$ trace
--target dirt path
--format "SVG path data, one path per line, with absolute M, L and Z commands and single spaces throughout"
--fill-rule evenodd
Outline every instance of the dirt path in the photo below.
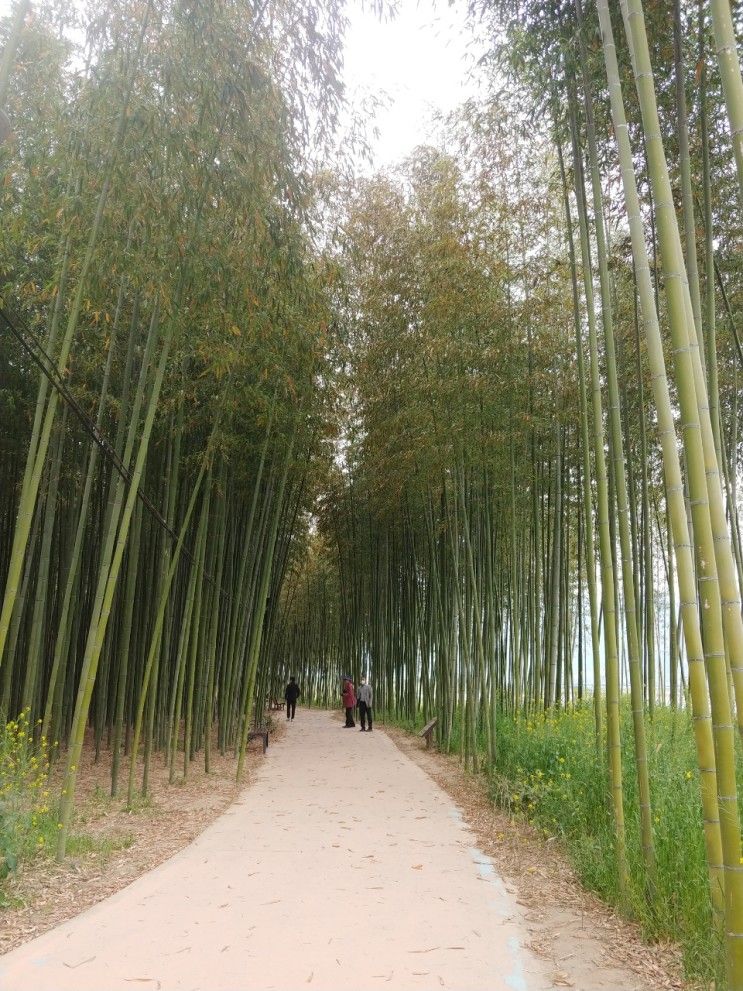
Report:
M 472 991 L 537 991 L 567 984 L 527 945 L 531 938 L 526 909 L 499 879 L 452 800 L 379 729 L 371 735 L 345 729 L 328 713 L 301 710 L 282 741 L 271 747 L 254 784 L 190 846 L 134 883 L 70 921 L 0 958 L 0 987 L 5 991 L 114 991 L 133 988 L 200 991 L 289 991 L 309 984 L 323 991 L 392 987 L 396 990 L 445 988 Z M 640 983 L 628 976 L 628 983 L 611 983 L 617 991 L 633 991 Z M 608 987 L 607 982 L 589 979 L 585 991 Z

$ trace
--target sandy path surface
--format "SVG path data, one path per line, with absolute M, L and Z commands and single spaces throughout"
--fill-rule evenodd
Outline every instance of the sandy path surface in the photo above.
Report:
M 135 988 L 200 991 L 289 991 L 307 986 L 319 989 L 460 989 L 466 991 L 541 991 L 553 986 L 543 961 L 525 947 L 524 911 L 496 875 L 491 861 L 474 846 L 474 839 L 450 798 L 378 728 L 371 734 L 344 729 L 329 713 L 301 710 L 282 741 L 271 747 L 253 783 L 231 808 L 190 845 L 164 864 L 72 920 L 0 958 L 1 991 L 131 991 Z

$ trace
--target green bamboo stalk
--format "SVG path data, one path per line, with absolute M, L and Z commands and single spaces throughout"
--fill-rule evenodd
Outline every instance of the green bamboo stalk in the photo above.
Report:
M 731 10 L 728 0 L 710 0 L 710 8 L 715 40 L 717 58 L 730 127 L 734 156 L 738 178 L 738 185 L 740 201 L 743 205 L 743 83 Z
M 142 46 L 150 15 L 152 0 L 148 0 L 132 60 L 132 67 L 127 80 L 126 89 L 97 204 L 95 216 L 90 229 L 85 255 L 79 271 L 77 289 L 69 314 L 66 328 L 57 359 L 57 371 L 61 376 L 65 376 L 70 352 L 80 316 L 88 276 L 99 237 L 112 180 L 121 150 L 129 119 L 128 108 L 138 68 Z M 59 393 L 52 389 L 45 410 L 37 448 L 29 450 L 29 459 L 33 466 L 30 472 L 28 486 L 22 493 L 0 618 L 0 664 L 2 664 L 5 646 L 18 589 L 18 584 L 28 540 L 28 536 L 55 417 Z
M 664 356 L 647 251 L 643 219 L 639 201 L 611 22 L 606 0 L 598 0 L 598 11 L 613 121 L 621 165 L 622 185 L 630 231 L 634 263 L 658 420 L 658 436 L 661 444 L 669 514 L 673 533 L 680 593 L 680 605 L 688 660 L 690 689 L 694 718 L 694 729 L 705 823 L 705 836 L 712 903 L 719 914 L 723 908 L 722 848 L 718 807 L 715 751 L 705 674 L 705 651 L 697 602 L 696 581 L 691 538 L 687 521 L 683 482 Z M 686 434 L 694 429 L 694 422 L 684 417 L 684 427 Z

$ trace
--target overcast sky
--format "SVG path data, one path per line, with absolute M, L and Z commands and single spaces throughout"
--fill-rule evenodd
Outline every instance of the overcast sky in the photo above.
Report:
M 416 145 L 432 139 L 431 117 L 437 111 L 449 111 L 475 92 L 476 86 L 468 74 L 473 62 L 472 35 L 467 25 L 465 4 L 458 0 L 451 6 L 444 0 L 399 0 L 399 12 L 393 20 L 381 22 L 372 13 L 362 11 L 360 0 L 349 0 L 350 27 L 346 39 L 345 74 L 349 100 L 353 104 L 358 104 L 371 94 L 385 94 L 387 104 L 378 110 L 375 121 L 380 136 L 372 141 L 375 167 L 386 167 L 405 157 Z
M 398 12 L 392 20 L 381 21 L 371 12 L 362 10 L 362 0 L 348 0 L 347 12 L 350 23 L 345 45 L 345 77 L 349 102 L 355 108 L 370 104 L 369 97 L 380 97 L 384 104 L 377 109 L 374 121 L 380 135 L 372 140 L 375 168 L 389 166 L 401 160 L 418 144 L 435 139 L 430 120 L 436 111 L 449 111 L 475 92 L 475 85 L 469 75 L 476 53 L 467 19 L 465 3 L 456 0 L 450 5 L 448 0 L 397 0 Z M 0 16 L 6 16 L 12 6 L 12 0 L 0 0 Z

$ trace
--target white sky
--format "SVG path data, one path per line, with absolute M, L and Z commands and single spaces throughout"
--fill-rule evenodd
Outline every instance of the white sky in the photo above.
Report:
M 400 161 L 417 145 L 434 139 L 434 129 L 431 124 L 433 112 L 451 110 L 476 92 L 476 83 L 468 76 L 474 61 L 472 32 L 467 23 L 465 3 L 455 0 L 451 5 L 445 0 L 398 0 L 398 12 L 393 19 L 382 22 L 371 13 L 362 11 L 361 0 L 349 0 L 348 14 L 350 22 L 345 48 L 345 76 L 349 101 L 352 106 L 361 106 L 368 95 L 381 96 L 384 102 L 375 115 L 374 124 L 379 133 L 376 138 L 370 134 L 375 167 L 382 168 Z

